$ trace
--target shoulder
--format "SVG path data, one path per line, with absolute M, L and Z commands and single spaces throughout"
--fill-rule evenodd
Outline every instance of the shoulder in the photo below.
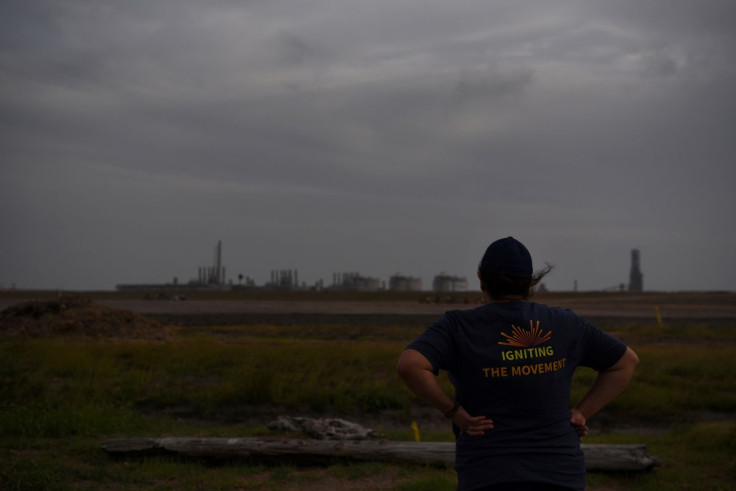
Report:
M 573 311 L 569 309 L 561 307 L 551 306 L 544 304 L 533 302 L 529 302 L 529 308 L 537 313 L 542 314 L 561 320 L 582 320 L 584 319 Z
M 566 329 L 570 332 L 584 332 L 590 329 L 592 326 L 589 321 L 576 313 L 572 310 L 561 307 L 549 306 L 544 304 L 534 303 L 530 303 L 528 317 L 547 323 L 548 325 Z
M 495 308 L 494 304 L 485 304 L 467 309 L 459 309 L 449 310 L 445 312 L 441 319 L 446 319 L 451 322 L 467 322 L 493 315 Z

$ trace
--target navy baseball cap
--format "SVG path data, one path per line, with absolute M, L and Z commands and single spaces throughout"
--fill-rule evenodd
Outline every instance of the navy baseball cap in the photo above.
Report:
M 482 274 L 486 274 L 495 275 L 499 274 L 517 278 L 531 278 L 533 274 L 532 258 L 526 247 L 519 241 L 510 236 L 505 238 L 497 240 L 488 246 L 478 268 Z

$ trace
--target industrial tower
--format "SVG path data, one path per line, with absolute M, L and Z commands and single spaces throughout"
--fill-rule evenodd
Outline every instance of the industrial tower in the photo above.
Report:
M 629 285 L 628 290 L 632 292 L 643 292 L 643 275 L 640 269 L 640 251 L 637 249 L 633 249 L 631 252 L 631 267 L 630 272 Z
M 214 265 L 210 267 L 200 267 L 198 271 L 198 282 L 200 285 L 223 286 L 226 284 L 225 268 L 222 264 L 222 242 L 219 240 L 215 248 L 214 257 Z

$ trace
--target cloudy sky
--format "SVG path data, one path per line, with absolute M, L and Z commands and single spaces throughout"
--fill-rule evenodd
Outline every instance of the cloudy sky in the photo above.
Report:
M 628 282 L 631 248 L 640 249 L 645 290 L 736 290 L 736 33 L 736 3 L 731 0 L 503 1 L 357 0 L 159 0 L 4 0 L 0 12 L 0 288 L 113 289 L 117 283 L 184 282 L 197 276 L 197 267 L 211 265 L 215 244 L 221 239 L 228 277 L 249 276 L 261 285 L 274 269 L 298 269 L 300 281 L 331 283 L 333 272 L 352 271 L 386 280 L 396 272 L 422 278 L 426 288 L 440 271 L 472 279 L 480 256 L 490 241 L 510 234 L 528 245 L 538 267 L 550 262 L 557 267 L 546 283 L 551 290 L 601 289 Z

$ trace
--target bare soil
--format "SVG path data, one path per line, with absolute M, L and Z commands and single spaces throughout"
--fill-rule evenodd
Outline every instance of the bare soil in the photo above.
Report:
M 103 300 L 104 305 L 130 310 L 168 325 L 187 326 L 264 325 L 342 325 L 373 327 L 390 326 L 426 326 L 448 310 L 473 308 L 480 305 L 480 298 L 466 296 L 450 301 L 446 297 L 437 302 L 399 300 L 400 301 L 328 300 L 313 299 L 303 300 L 282 300 L 275 294 L 270 300 L 191 300 L 181 301 L 120 299 Z M 635 295 L 619 294 L 553 295 L 534 298 L 538 302 L 568 308 L 594 321 L 605 319 L 606 325 L 641 320 L 657 322 L 657 311 L 662 321 L 674 323 L 700 319 L 721 319 L 728 322 L 736 320 L 736 294 L 730 293 L 713 294 L 697 293 L 693 294 L 665 294 Z
M 76 296 L 62 296 L 54 300 L 21 302 L 6 308 L 0 314 L 0 335 L 28 337 L 36 337 L 52 335 L 78 335 L 103 339 L 139 339 L 161 341 L 170 339 L 170 330 L 159 322 L 127 310 L 116 309 L 95 303 L 87 298 Z
M 100 302 L 106 305 L 129 310 L 140 314 L 175 315 L 236 315 L 241 314 L 280 315 L 362 315 L 421 316 L 434 317 L 442 314 L 448 310 L 473 308 L 482 302 L 479 293 L 452 297 L 420 297 L 400 300 L 382 299 L 371 301 L 359 299 L 325 300 L 316 295 L 301 300 L 283 299 L 277 293 L 268 297 L 257 299 L 218 299 L 177 301 L 161 300 L 107 299 Z M 724 292 L 696 292 L 692 293 L 656 293 L 634 294 L 621 293 L 577 294 L 554 294 L 540 295 L 532 299 L 537 302 L 572 309 L 582 316 L 591 317 L 654 318 L 656 306 L 662 318 L 727 318 L 736 319 L 736 293 Z
M 184 295 L 171 292 L 154 295 L 143 292 L 91 292 L 75 295 L 93 300 L 101 305 L 146 316 L 229 316 L 247 315 L 276 316 L 277 320 L 283 316 L 352 315 L 414 316 L 436 317 L 448 310 L 471 308 L 481 303 L 480 292 L 461 292 L 457 294 L 440 296 L 427 292 L 340 292 L 254 292 L 226 291 L 222 292 L 191 292 Z M 537 294 L 532 300 L 545 304 L 569 308 L 586 317 L 654 318 L 656 306 L 663 319 L 685 318 L 689 319 L 708 318 L 736 319 L 736 292 L 648 292 L 640 293 L 618 292 L 551 292 Z M 27 301 L 55 301 L 61 296 L 56 292 L 0 290 L 0 310 Z
M 55 334 L 67 334 L 106 338 L 167 340 L 171 334 L 164 326 L 286 325 L 417 326 L 427 325 L 448 310 L 472 308 L 480 304 L 480 295 L 469 292 L 463 295 L 442 297 L 417 295 L 413 298 L 384 296 L 369 300 L 357 293 L 352 297 L 332 299 L 329 295 L 312 294 L 295 299 L 278 291 L 252 298 L 240 297 L 224 291 L 218 297 L 208 296 L 203 299 L 181 300 L 181 296 L 165 296 L 132 298 L 113 293 L 80 295 L 42 295 L 40 299 L 33 299 L 34 292 L 27 292 L 29 299 L 18 293 L 0 292 L 0 331 L 0 335 L 40 336 Z M 682 321 L 697 319 L 721 319 L 727 322 L 736 319 L 736 293 L 724 292 L 647 293 L 636 294 L 622 293 L 546 294 L 535 297 L 535 301 L 571 309 L 588 318 L 623 322 L 641 318 L 656 321 L 657 313 L 662 320 Z

